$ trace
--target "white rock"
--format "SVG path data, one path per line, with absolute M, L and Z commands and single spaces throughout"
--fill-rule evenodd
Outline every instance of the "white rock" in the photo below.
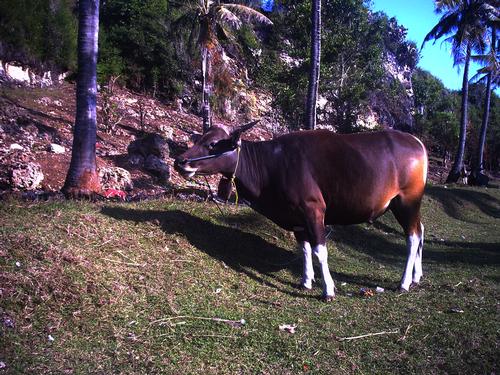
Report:
M 57 154 L 62 154 L 66 152 L 66 151 L 65 147 L 57 144 L 52 143 L 51 145 L 50 143 L 50 152 Z
M 24 150 L 24 148 L 20 145 L 16 143 L 12 144 L 11 144 L 9 149 L 12 151 L 17 150 Z
M 14 190 L 33 190 L 38 188 L 43 180 L 44 176 L 40 165 L 36 163 L 32 162 L 26 163 L 17 163 L 12 166 L 10 182 L 11 186 Z

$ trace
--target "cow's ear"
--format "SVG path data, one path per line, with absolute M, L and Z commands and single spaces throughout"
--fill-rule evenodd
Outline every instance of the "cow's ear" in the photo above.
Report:
M 201 138 L 203 136 L 202 134 L 194 133 L 190 135 L 190 139 L 193 143 L 197 143 Z
M 232 141 L 233 145 L 238 146 L 241 144 L 241 139 L 240 139 L 243 132 L 247 131 L 257 124 L 261 120 L 255 120 L 253 121 L 248 123 L 237 127 L 230 133 L 230 137 Z

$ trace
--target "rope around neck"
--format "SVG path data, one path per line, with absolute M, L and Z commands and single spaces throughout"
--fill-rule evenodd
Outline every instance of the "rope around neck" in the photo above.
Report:
M 240 153 L 241 148 L 239 145 L 237 148 L 237 159 L 235 168 L 230 180 L 232 188 L 233 187 L 234 187 L 235 195 L 235 204 L 237 208 L 238 206 L 238 202 L 239 198 L 237 190 L 235 183 L 235 177 L 239 163 Z

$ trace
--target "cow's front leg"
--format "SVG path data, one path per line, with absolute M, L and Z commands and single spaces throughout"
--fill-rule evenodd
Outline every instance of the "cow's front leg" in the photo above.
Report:
M 299 250 L 302 252 L 303 260 L 303 270 L 301 283 L 301 287 L 307 289 L 312 289 L 312 284 L 314 280 L 314 273 L 312 257 L 312 249 L 305 232 L 302 228 L 301 230 L 295 231 L 294 233 L 299 246 Z
M 306 289 L 312 289 L 312 283 L 314 280 L 314 272 L 312 258 L 312 249 L 310 243 L 306 241 L 304 241 L 300 244 L 302 249 L 303 255 L 303 270 L 301 286 Z

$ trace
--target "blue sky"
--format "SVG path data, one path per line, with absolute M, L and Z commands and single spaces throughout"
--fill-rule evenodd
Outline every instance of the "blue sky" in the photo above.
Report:
M 383 11 L 390 17 L 395 17 L 400 25 L 402 25 L 408 29 L 407 39 L 415 41 L 419 49 L 426 35 L 438 22 L 441 16 L 434 13 L 434 0 L 373 0 L 372 9 L 376 11 Z M 457 67 L 453 67 L 453 60 L 449 43 L 443 43 L 443 38 L 435 43 L 432 41 L 426 43 L 421 53 L 421 58 L 418 66 L 430 72 L 435 76 L 441 79 L 445 86 L 450 89 L 461 90 L 463 75 L 463 69 L 458 70 Z M 477 64 L 473 63 L 470 68 L 469 77 L 474 75 L 479 67 Z

